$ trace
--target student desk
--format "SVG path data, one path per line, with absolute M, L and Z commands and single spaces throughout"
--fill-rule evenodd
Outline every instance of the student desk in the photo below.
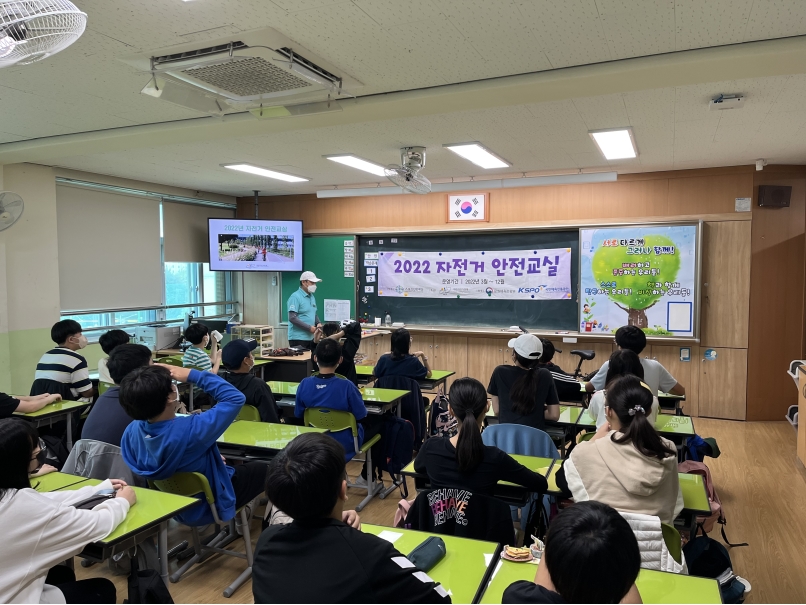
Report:
M 695 435 L 692 418 L 688 416 L 677 416 L 669 414 L 658 413 L 654 427 L 661 434 L 673 438 L 689 437 Z M 581 407 L 560 405 L 560 418 L 556 421 L 546 421 L 546 425 L 554 425 L 567 428 L 596 429 L 595 421 L 587 410 Z
M 704 578 L 651 570 L 640 569 L 636 584 L 644 603 L 658 604 L 691 603 L 722 604 L 718 582 L 714 579 Z M 516 563 L 500 559 L 495 565 L 491 579 L 487 585 L 480 602 L 485 603 L 501 603 L 504 592 L 509 585 L 519 580 L 527 580 L 533 583 L 537 570 L 537 565 L 526 563 Z
M 225 456 L 238 459 L 256 459 L 269 460 L 288 445 L 288 443 L 298 436 L 305 433 L 324 433 L 328 430 L 300 426 L 259 422 L 241 421 L 234 421 L 218 440 L 219 448 Z
M 659 402 L 659 406 L 663 409 L 674 409 L 674 414 L 678 414 L 681 412 L 680 403 L 686 401 L 686 395 L 677 395 L 660 391 L 659 391 L 657 395 Z M 586 394 L 586 384 L 588 383 L 581 382 L 581 391 Z
M 431 391 L 435 390 L 441 386 L 445 387 L 447 379 L 456 374 L 455 371 L 445 370 L 432 370 L 431 377 L 417 380 L 421 390 L 427 391 Z M 356 365 L 356 371 L 359 383 L 366 384 L 375 381 L 374 370 L 374 366 L 364 365 Z
M 400 416 L 400 406 L 397 405 L 402 398 L 410 393 L 406 390 L 387 389 L 365 388 L 363 387 L 359 389 L 368 412 L 371 414 L 381 414 L 395 407 L 398 407 L 398 416 Z M 282 399 L 277 401 L 277 405 L 283 407 L 293 407 L 296 393 L 299 383 L 280 381 L 267 381 L 272 393 L 288 399 Z
M 482 588 L 486 584 L 492 568 L 499 556 L 501 546 L 496 543 L 405 529 L 363 524 L 361 531 L 381 537 L 392 543 L 397 550 L 406 555 L 427 538 L 434 535 L 442 538 L 446 546 L 446 556 L 427 574 L 435 581 L 440 583 L 451 595 L 453 603 L 476 603 L 480 597 Z
M 80 476 L 68 474 L 60 472 L 53 472 L 43 476 L 31 478 L 31 483 L 35 490 L 40 493 L 57 491 L 70 486 L 86 482 L 86 478 Z
M 91 405 L 91 403 L 64 400 L 49 404 L 37 411 L 28 413 L 19 413 L 15 412 L 14 415 L 20 417 L 32 420 L 37 428 L 47 422 L 50 426 L 55 422 L 65 418 L 67 427 L 66 432 L 67 447 L 68 451 L 72 449 L 73 444 L 72 435 L 73 422 L 72 421 L 73 413 L 77 412 Z
M 81 553 L 83 557 L 100 562 L 118 553 L 126 551 L 154 535 L 158 535 L 158 552 L 160 563 L 160 575 L 167 586 L 169 586 L 168 553 L 168 521 L 182 511 L 201 502 L 196 499 L 143 488 L 133 487 L 137 497 L 137 502 L 130 510 L 126 518 L 109 536 L 97 542 L 87 545 Z M 67 486 L 64 490 L 74 490 L 87 485 L 98 485 L 102 481 L 95 479 L 88 479 L 83 482 Z

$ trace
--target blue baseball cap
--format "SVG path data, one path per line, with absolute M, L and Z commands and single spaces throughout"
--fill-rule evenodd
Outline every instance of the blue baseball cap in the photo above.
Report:
M 232 340 L 223 347 L 222 352 L 222 361 L 225 367 L 232 370 L 239 368 L 245 359 L 257 346 L 258 342 L 254 339 L 238 339 Z

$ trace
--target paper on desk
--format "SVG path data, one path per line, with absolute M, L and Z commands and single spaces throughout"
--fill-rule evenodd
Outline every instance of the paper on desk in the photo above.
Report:
M 493 553 L 484 553 L 485 567 L 488 567 L 492 561 Z
M 402 533 L 384 530 L 378 534 L 378 537 L 387 541 L 391 543 L 395 543 L 403 534 Z

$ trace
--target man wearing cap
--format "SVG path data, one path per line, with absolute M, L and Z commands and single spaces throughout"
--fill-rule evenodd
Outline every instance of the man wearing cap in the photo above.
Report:
M 304 271 L 300 277 L 300 288 L 291 295 L 287 302 L 288 319 L 289 323 L 288 334 L 289 346 L 294 347 L 301 347 L 312 351 L 315 347 L 314 336 L 316 332 L 321 326 L 318 314 L 316 301 L 314 294 L 318 282 L 323 281 L 310 271 Z
M 273 395 L 267 383 L 250 373 L 255 364 L 252 352 L 257 346 L 257 341 L 253 339 L 235 339 L 226 344 L 222 351 L 222 362 L 226 371 L 222 374 L 226 381 L 243 393 L 246 399 L 245 404 L 257 408 L 262 422 L 279 423 L 279 415 Z

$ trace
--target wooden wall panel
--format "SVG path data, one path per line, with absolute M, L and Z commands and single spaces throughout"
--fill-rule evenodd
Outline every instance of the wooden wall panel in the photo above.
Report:
M 806 180 L 802 168 L 792 167 L 788 169 L 766 170 L 756 173 L 751 244 L 752 249 L 748 347 L 747 418 L 751 420 L 781 420 L 789 406 L 797 403 L 797 391 L 785 371 L 791 360 L 801 358 L 803 349 L 804 269 L 804 232 L 806 228 Z M 793 186 L 790 208 L 764 208 L 756 206 L 758 184 L 776 184 Z
M 730 213 L 735 211 L 735 197 L 752 197 L 753 179 L 752 172 L 742 171 L 725 174 L 712 174 L 682 178 L 669 178 L 669 205 L 668 210 L 670 215 L 677 214 L 696 214 L 703 213 L 703 208 L 708 208 L 707 213 Z
M 714 361 L 705 360 L 702 356 L 691 363 L 699 364 L 699 415 L 714 418 L 741 420 L 746 420 L 747 405 L 746 392 L 743 379 L 747 370 L 747 349 L 731 349 L 716 349 L 717 356 Z M 700 352 L 704 353 L 706 347 L 701 347 Z M 796 389 L 791 389 L 796 393 Z

